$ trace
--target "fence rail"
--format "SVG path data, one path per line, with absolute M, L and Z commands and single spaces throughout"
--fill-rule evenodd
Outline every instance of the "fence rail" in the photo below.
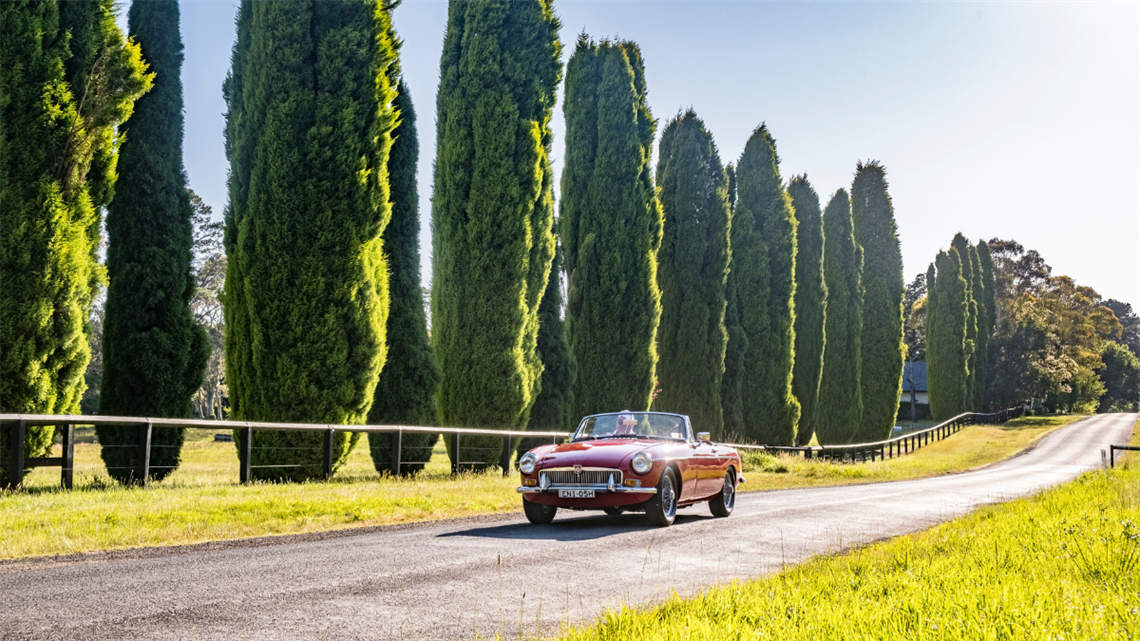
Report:
M 1109 446 L 1109 458 L 1110 468 L 1115 468 L 1115 452 L 1119 450 L 1122 451 L 1140 451 L 1140 447 L 1134 446 L 1126 446 L 1111 444 Z M 1103 464 L 1103 449 L 1102 451 L 1102 466 Z
M 8 460 L 0 460 L 0 466 L 9 470 L 9 483 L 13 488 L 21 485 L 25 468 L 52 466 L 61 467 L 61 484 L 68 489 L 73 488 L 75 429 L 77 425 L 137 426 L 140 430 L 137 445 L 139 455 L 135 476 L 139 484 L 146 485 L 154 468 L 150 465 L 151 441 L 154 428 L 197 428 L 217 430 L 238 430 L 239 478 L 242 485 L 252 481 L 252 468 L 281 466 L 252 466 L 252 430 L 323 432 L 323 472 L 330 479 L 334 471 L 333 454 L 336 432 L 392 433 L 391 472 L 398 476 L 402 467 L 403 433 L 433 433 L 450 435 L 448 446 L 453 474 L 457 474 L 462 467 L 478 464 L 460 461 L 460 439 L 464 436 L 495 436 L 503 438 L 500 462 L 505 477 L 509 474 L 513 440 L 517 438 L 549 438 L 554 443 L 572 437 L 572 432 L 502 430 L 448 427 L 313 424 L 100 416 L 0 414 L 0 429 L 8 430 L 10 444 L 24 443 L 27 427 L 52 425 L 62 429 L 62 456 L 25 459 L 23 447 L 10 447 Z M 964 426 L 986 421 L 1002 423 L 1023 414 L 1023 408 L 1017 407 L 990 414 L 966 413 L 930 428 L 883 441 L 837 446 L 793 447 L 734 444 L 726 444 L 737 449 L 800 453 L 806 458 L 874 461 L 910 453 L 928 443 L 956 433 Z
M 961 430 L 964 426 L 983 423 L 992 423 L 1001 424 L 1024 414 L 1024 408 L 1019 406 L 992 413 L 963 413 L 933 427 L 885 440 L 859 444 L 793 447 L 789 446 L 768 446 L 762 449 L 779 452 L 802 453 L 805 458 L 874 461 L 910 453 L 926 444 L 943 439 Z
M 477 464 L 459 461 L 460 439 L 464 436 L 497 436 L 503 438 L 500 462 L 505 477 L 509 472 L 513 440 L 517 438 L 548 438 L 555 442 L 572 437 L 570 432 L 502 430 L 467 428 L 381 425 L 353 425 L 274 423 L 268 422 L 99 416 L 0 414 L 0 429 L 8 429 L 9 443 L 24 443 L 27 427 L 51 425 L 63 428 L 63 456 L 25 459 L 23 447 L 10 447 L 8 460 L 0 460 L 0 466 L 9 470 L 10 486 L 20 486 L 26 467 L 61 466 L 61 484 L 70 490 L 73 486 L 74 462 L 74 430 L 77 425 L 93 425 L 135 426 L 139 427 L 137 482 L 144 485 L 149 481 L 151 440 L 153 428 L 197 428 L 217 430 L 238 430 L 239 476 L 241 484 L 248 484 L 252 479 L 252 469 L 271 466 L 252 466 L 252 430 L 323 432 L 323 470 L 326 478 L 331 478 L 333 471 L 333 452 L 336 432 L 393 434 L 392 445 L 391 470 L 395 476 L 406 462 L 402 461 L 403 433 L 433 433 L 450 435 L 449 447 L 453 475 L 463 467 Z

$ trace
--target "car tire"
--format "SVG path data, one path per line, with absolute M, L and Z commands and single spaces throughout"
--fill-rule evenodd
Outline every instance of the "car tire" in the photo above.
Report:
M 606 507 L 602 509 L 606 515 L 613 516 L 617 516 L 623 514 L 623 509 L 616 507 Z
M 735 487 L 736 489 L 735 474 L 730 468 L 726 475 L 720 492 L 709 501 L 710 512 L 716 517 L 727 517 L 732 513 L 735 503 Z
M 553 506 L 540 504 L 524 499 L 523 502 L 524 512 L 529 522 L 536 525 L 549 524 L 555 517 L 557 510 L 557 506 Z
M 662 473 L 657 486 L 657 492 L 646 504 L 646 519 L 650 525 L 663 527 L 671 525 L 676 517 L 678 494 L 677 482 L 672 468 L 665 468 Z

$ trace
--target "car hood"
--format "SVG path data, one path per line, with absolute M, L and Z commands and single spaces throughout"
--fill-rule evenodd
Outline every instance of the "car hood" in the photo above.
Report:
M 544 469 L 548 468 L 574 466 L 618 468 L 623 460 L 639 451 L 661 444 L 660 440 L 647 440 L 614 439 L 586 441 L 562 444 L 548 450 L 540 459 L 540 467 Z

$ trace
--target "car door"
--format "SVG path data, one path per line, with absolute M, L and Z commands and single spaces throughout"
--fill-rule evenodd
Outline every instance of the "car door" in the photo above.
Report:
M 691 431 L 694 444 L 693 459 L 698 471 L 698 478 L 696 492 L 698 497 L 704 498 L 716 493 L 720 490 L 719 479 L 722 475 L 719 471 L 716 447 L 711 443 L 698 440 L 695 431 Z

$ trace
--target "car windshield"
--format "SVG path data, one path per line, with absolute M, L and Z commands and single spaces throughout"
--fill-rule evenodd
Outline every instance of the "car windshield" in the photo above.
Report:
M 686 440 L 688 436 L 684 418 L 676 415 L 641 412 L 622 412 L 588 417 L 582 421 L 574 437 L 574 441 L 604 438 L 652 438 Z

